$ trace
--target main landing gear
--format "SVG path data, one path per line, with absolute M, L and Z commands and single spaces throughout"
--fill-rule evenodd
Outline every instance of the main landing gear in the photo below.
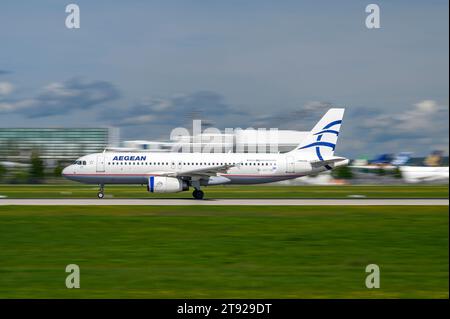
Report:
M 194 198 L 199 200 L 203 199 L 204 195 L 204 192 L 199 189 L 195 189 L 192 194 Z
M 104 197 L 104 186 L 102 183 L 100 186 L 100 189 L 97 195 L 99 199 L 105 198 Z
M 201 191 L 200 186 L 200 181 L 198 180 L 193 180 L 191 184 L 194 188 L 194 190 L 192 194 L 194 198 L 195 199 L 199 200 L 203 199 L 204 195 L 203 191 Z

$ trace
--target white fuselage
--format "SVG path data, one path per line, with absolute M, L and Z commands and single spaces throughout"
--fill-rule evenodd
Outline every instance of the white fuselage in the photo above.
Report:
M 448 182 L 449 178 L 449 167 L 438 167 L 416 166 L 403 166 L 399 168 L 405 181 L 410 183 L 427 182 Z
M 170 172 L 181 176 L 185 173 L 209 168 L 213 169 L 225 165 L 233 166 L 214 176 L 201 178 L 201 185 L 240 184 L 251 184 L 266 183 L 291 179 L 328 170 L 324 167 L 312 168 L 308 158 L 300 158 L 298 154 L 287 153 L 283 154 L 239 153 L 161 153 L 139 152 L 107 152 L 93 154 L 81 157 L 73 164 L 64 169 L 63 174 L 66 178 L 84 183 L 95 184 L 147 184 L 149 176 L 158 176 Z
M 68 178 L 80 182 L 94 184 L 101 184 L 99 198 L 103 198 L 103 184 L 147 184 L 149 191 L 162 193 L 183 191 L 192 186 L 196 189 L 193 194 L 194 198 L 201 199 L 204 195 L 199 186 L 230 184 L 254 184 L 267 183 L 291 179 L 307 175 L 316 174 L 339 166 L 348 165 L 348 159 L 334 156 L 335 149 L 344 113 L 344 108 L 331 108 L 325 114 L 294 150 L 284 154 L 262 153 L 162 153 L 140 152 L 106 152 L 93 154 L 82 157 L 63 170 L 63 175 Z

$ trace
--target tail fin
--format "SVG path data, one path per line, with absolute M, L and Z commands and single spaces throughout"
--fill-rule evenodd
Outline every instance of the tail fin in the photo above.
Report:
M 402 152 L 398 154 L 397 154 L 393 160 L 391 162 L 392 165 L 397 166 L 402 166 L 406 164 L 410 159 L 412 154 L 412 152 Z
M 345 108 L 334 108 L 328 110 L 326 114 L 321 119 L 314 127 L 300 144 L 292 152 L 302 153 L 316 157 L 320 160 L 333 156 L 340 130 Z

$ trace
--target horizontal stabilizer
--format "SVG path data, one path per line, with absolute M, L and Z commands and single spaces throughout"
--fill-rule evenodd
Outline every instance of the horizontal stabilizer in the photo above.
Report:
M 316 160 L 310 161 L 311 167 L 313 168 L 317 168 L 325 166 L 330 166 L 336 167 L 348 165 L 349 161 L 349 160 L 343 157 L 335 157 L 331 158 L 322 160 Z

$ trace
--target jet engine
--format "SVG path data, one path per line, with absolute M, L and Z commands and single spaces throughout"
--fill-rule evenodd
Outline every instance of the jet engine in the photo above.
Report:
M 147 188 L 149 192 L 154 193 L 174 193 L 189 190 L 189 185 L 184 181 L 174 177 L 150 176 L 148 180 Z

